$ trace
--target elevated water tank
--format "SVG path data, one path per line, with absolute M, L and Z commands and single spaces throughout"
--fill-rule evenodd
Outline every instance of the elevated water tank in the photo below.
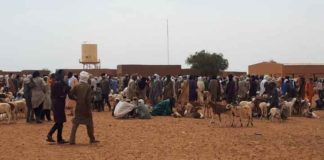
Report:
M 81 62 L 84 63 L 97 63 L 99 62 L 97 54 L 97 44 L 82 44 L 82 55 Z

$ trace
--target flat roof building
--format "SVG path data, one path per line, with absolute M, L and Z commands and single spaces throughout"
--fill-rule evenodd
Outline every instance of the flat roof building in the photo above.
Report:
M 308 78 L 323 78 L 324 76 L 324 64 L 306 63 L 279 63 L 272 61 L 268 62 L 263 62 L 251 65 L 248 66 L 248 74 L 253 75 L 270 75 L 278 77 L 290 76 L 291 77 L 296 77 L 301 75 Z

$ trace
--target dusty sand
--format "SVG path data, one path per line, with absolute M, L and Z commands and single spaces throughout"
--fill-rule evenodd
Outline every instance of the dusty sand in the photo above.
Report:
M 299 117 L 293 117 L 283 123 L 272 123 L 266 120 L 261 121 L 254 119 L 255 126 L 251 128 L 221 128 L 217 125 L 211 125 L 208 120 L 201 120 L 185 118 L 178 119 L 171 117 L 155 117 L 151 120 L 117 120 L 111 117 L 111 112 L 94 113 L 95 133 L 96 138 L 102 143 L 92 145 L 88 144 L 88 139 L 85 126 L 80 126 L 77 133 L 77 145 L 73 146 L 67 144 L 63 145 L 49 144 L 45 140 L 48 131 L 53 123 L 47 122 L 39 125 L 35 124 L 26 124 L 24 120 L 20 120 L 15 124 L 7 125 L 5 121 L 1 121 L 0 126 L 0 160 L 8 160 L 25 159 L 30 160 L 55 160 L 62 159 L 66 160 L 119 159 L 200 159 L 204 160 L 213 159 L 274 159 L 278 160 L 287 159 L 313 159 L 324 160 L 324 111 L 319 112 L 321 119 L 310 119 Z M 70 116 L 67 123 L 65 123 L 63 137 L 68 140 L 71 127 Z M 54 137 L 56 140 L 56 133 Z

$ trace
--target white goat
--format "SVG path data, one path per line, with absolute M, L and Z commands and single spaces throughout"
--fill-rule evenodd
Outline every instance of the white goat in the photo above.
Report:
M 283 120 L 281 115 L 282 115 L 283 110 L 288 110 L 287 106 L 283 105 L 281 109 L 277 108 L 271 108 L 270 111 L 270 119 L 273 123 L 273 119 L 276 118 L 280 120 L 281 123 L 282 121 Z
M 297 99 L 295 98 L 294 98 L 290 101 L 283 101 L 283 106 L 285 106 L 288 110 L 288 116 L 289 118 L 292 114 L 293 108 Z

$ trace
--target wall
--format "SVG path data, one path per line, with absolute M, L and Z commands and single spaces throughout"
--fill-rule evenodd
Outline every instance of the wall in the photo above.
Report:
M 78 74 L 82 71 L 85 71 L 93 75 L 94 76 L 101 76 L 102 73 L 105 73 L 111 76 L 115 76 L 117 75 L 116 73 L 116 69 L 62 69 L 65 70 L 66 75 L 68 72 L 72 72 L 74 74 Z
M 313 78 L 317 77 L 322 78 L 324 77 L 324 65 L 301 65 L 295 64 L 297 65 L 284 65 L 283 71 L 283 75 L 286 76 L 296 77 L 300 75 L 302 75 L 307 78 Z
M 279 63 L 269 62 L 263 62 L 258 64 L 250 65 L 248 67 L 248 74 L 253 75 L 269 75 L 278 76 L 282 76 L 283 65 Z
M 156 74 L 163 76 L 170 74 L 171 75 L 179 75 L 181 72 L 181 65 L 118 65 L 117 68 L 117 75 L 120 76 L 124 76 L 125 74 L 129 74 L 129 75 L 137 73 L 143 76 L 148 76 Z

